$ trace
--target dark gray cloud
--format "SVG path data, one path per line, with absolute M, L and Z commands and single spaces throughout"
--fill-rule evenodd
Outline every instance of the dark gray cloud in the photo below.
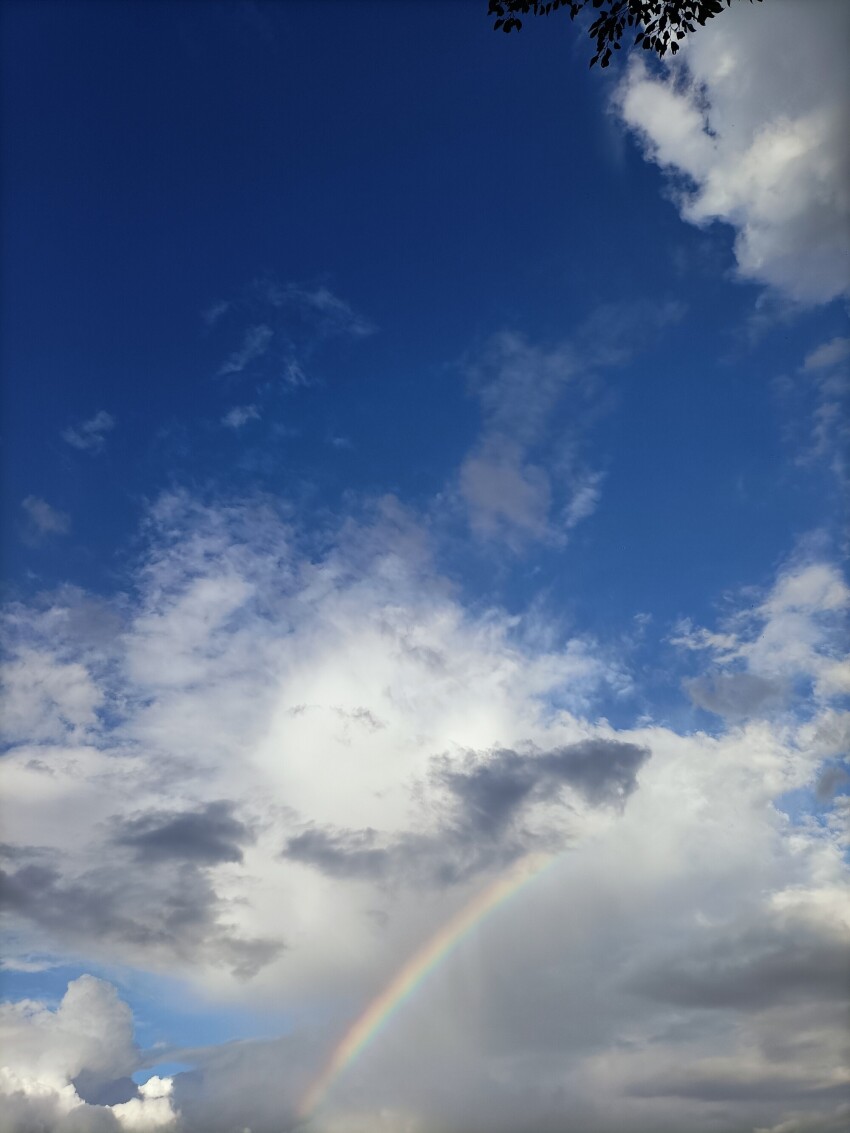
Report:
M 358 831 L 342 831 L 334 833 L 325 829 L 311 827 L 289 840 L 286 845 L 285 856 L 295 861 L 299 861 L 313 866 L 329 876 L 340 878 L 368 878 L 379 879 L 386 876 L 390 863 L 391 851 L 378 843 L 377 832 L 369 828 Z
M 175 1050 L 170 1054 L 177 1060 L 191 1063 L 195 1069 L 174 1076 L 174 1104 L 181 1114 L 180 1129 L 190 1133 L 222 1133 L 249 1128 L 255 1133 L 281 1133 L 303 1127 L 303 1121 L 296 1113 L 297 1104 L 327 1054 L 326 1046 L 313 1035 L 303 1033 L 269 1040 L 248 1040 L 192 1050 Z
M 141 868 L 116 855 L 102 866 L 73 877 L 64 876 L 56 856 L 33 850 L 31 861 L 26 859 L 26 850 L 19 848 L 8 870 L 0 870 L 0 903 L 6 912 L 39 928 L 52 940 L 96 950 L 105 946 L 132 957 L 139 950 L 160 955 L 163 960 L 185 964 L 201 960 L 230 969 L 238 978 L 250 978 L 282 952 L 281 940 L 241 938 L 221 918 L 221 903 L 206 871 L 191 861 Z
M 835 932 L 805 924 L 786 925 L 761 922 L 747 927 L 713 931 L 696 949 L 692 940 L 686 955 L 665 955 L 652 967 L 630 976 L 625 985 L 632 991 L 653 999 L 680 1007 L 750 1011 L 796 1001 L 810 1002 L 816 1000 L 832 1002 L 850 998 L 850 960 L 846 939 Z
M 452 769 L 446 761 L 436 776 L 453 794 L 460 808 L 459 819 L 461 824 L 484 834 L 492 834 L 505 827 L 525 804 L 532 801 L 558 800 L 563 787 L 572 787 L 594 806 L 621 805 L 637 787 L 637 771 L 649 756 L 649 750 L 633 744 L 609 740 L 587 740 L 545 752 L 524 755 L 510 749 L 499 749 L 490 753 L 469 755 L 462 770 Z
M 778 680 L 772 680 L 745 672 L 727 672 L 693 679 L 685 682 L 685 687 L 691 699 L 698 707 L 731 720 L 738 720 L 774 710 L 782 705 L 786 691 L 784 683 Z
M 132 1077 L 126 1076 L 105 1081 L 101 1075 L 84 1068 L 71 1082 L 80 1098 L 89 1105 L 110 1106 L 123 1103 L 141 1096 L 137 1086 Z
M 827 802 L 832 799 L 839 789 L 850 782 L 850 774 L 845 764 L 837 764 L 826 767 L 821 774 L 815 788 L 816 796 L 820 802 Z
M 348 830 L 311 826 L 288 840 L 282 854 L 338 878 L 383 881 L 405 880 L 440 886 L 462 882 L 480 871 L 504 867 L 531 850 L 557 847 L 522 827 L 520 819 L 535 803 L 554 802 L 569 811 L 569 788 L 596 806 L 622 806 L 637 786 L 637 772 L 649 755 L 648 749 L 633 744 L 606 740 L 587 740 L 541 753 L 521 754 L 511 749 L 469 754 L 459 769 L 445 757 L 435 761 L 431 781 L 449 800 L 433 834 L 407 833 L 388 840 L 372 829 Z M 563 827 L 556 840 L 559 849 L 568 833 Z
M 172 812 L 156 811 L 131 819 L 121 820 L 114 839 L 116 843 L 132 848 L 137 858 L 142 861 L 177 860 L 192 861 L 204 865 L 214 865 L 221 862 L 241 862 L 243 857 L 242 846 L 252 841 L 254 836 L 250 827 L 233 816 L 233 804 L 218 800 L 193 811 Z
M 701 1068 L 697 1062 L 696 1067 L 680 1068 L 632 1085 L 627 1092 L 633 1096 L 646 1098 L 661 1097 L 674 1097 L 707 1102 L 732 1102 L 799 1103 L 803 1097 L 816 1098 L 820 1103 L 850 1100 L 850 1090 L 845 1084 L 818 1083 L 808 1074 L 792 1074 L 787 1067 L 774 1069 L 742 1067 L 739 1072 L 722 1071 L 712 1066 Z

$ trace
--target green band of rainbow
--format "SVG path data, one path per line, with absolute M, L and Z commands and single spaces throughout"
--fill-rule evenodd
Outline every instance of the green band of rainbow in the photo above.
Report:
M 510 868 L 443 925 L 404 965 L 350 1027 L 321 1072 L 307 1090 L 297 1112 L 302 1119 L 311 1115 L 339 1075 L 351 1064 L 387 1022 L 431 973 L 484 917 L 542 871 L 553 860 L 551 855 L 529 855 Z

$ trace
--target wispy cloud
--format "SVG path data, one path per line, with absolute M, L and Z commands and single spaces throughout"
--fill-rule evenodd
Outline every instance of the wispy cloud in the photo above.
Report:
M 489 540 L 499 539 L 517 551 L 533 540 L 563 545 L 570 530 L 593 513 L 600 501 L 604 472 L 588 466 L 583 455 L 592 426 L 608 408 L 609 397 L 601 372 L 623 364 L 641 347 L 683 316 L 684 308 L 680 303 L 668 301 L 601 306 L 582 322 L 571 337 L 549 346 L 535 344 L 517 332 L 501 332 L 465 358 L 463 365 L 471 393 L 481 405 L 481 429 L 458 470 L 456 490 L 474 533 Z
M 27 541 L 35 542 L 47 537 L 67 534 L 71 528 L 71 520 L 69 515 L 53 507 L 40 497 L 30 495 L 23 499 L 21 505 L 27 517 L 27 522 L 24 537 Z
M 224 376 L 241 373 L 253 362 L 265 355 L 274 336 L 272 328 L 265 324 L 257 324 L 249 327 L 245 332 L 240 347 L 233 352 L 220 367 L 218 372 L 219 376 Z
M 319 330 L 325 335 L 344 334 L 356 337 L 365 337 L 377 332 L 374 324 L 352 308 L 350 304 L 322 285 L 313 287 L 292 283 L 282 285 L 273 280 L 267 280 L 255 284 L 260 294 L 264 294 L 269 303 L 278 308 L 289 308 L 301 311 L 314 322 Z
M 257 405 L 251 404 L 243 406 L 236 406 L 230 409 L 222 418 L 222 424 L 227 427 L 234 429 L 239 429 L 250 421 L 259 419 L 260 415 Z
M 62 432 L 63 439 L 74 448 L 93 453 L 98 453 L 104 450 L 106 439 L 106 434 L 113 430 L 116 424 L 115 418 L 109 413 L 104 410 L 100 410 L 93 417 L 74 426 L 70 426 Z
M 230 309 L 232 305 L 230 301 L 224 300 L 220 300 L 212 303 L 202 312 L 202 319 L 208 328 L 212 328 Z
M 292 390 L 312 385 L 317 380 L 312 367 L 320 351 L 333 339 L 363 339 L 376 332 L 374 325 L 326 286 L 279 282 L 273 276 L 253 280 L 237 298 L 215 302 L 202 315 L 207 328 L 219 335 L 236 333 L 240 336 L 237 345 L 218 368 L 218 377 L 241 376 L 255 380 L 255 404 L 246 408 L 257 410 L 277 390 Z M 238 408 L 226 416 L 224 423 L 236 429 L 249 419 L 240 419 Z

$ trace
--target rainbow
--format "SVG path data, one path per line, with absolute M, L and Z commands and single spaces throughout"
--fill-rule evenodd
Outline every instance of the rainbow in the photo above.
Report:
M 527 882 L 538 875 L 553 859 L 552 855 L 527 855 L 501 875 L 444 924 L 402 967 L 352 1024 L 334 1050 L 325 1066 L 306 1091 L 298 1108 L 299 1118 L 306 1119 L 313 1113 L 340 1074 L 355 1060 L 381 1029 L 442 962 L 490 912 L 513 895 Z

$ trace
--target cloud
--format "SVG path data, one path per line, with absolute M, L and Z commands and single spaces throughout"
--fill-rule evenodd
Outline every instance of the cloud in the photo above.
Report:
M 839 788 L 850 781 L 850 770 L 836 765 L 825 769 L 818 780 L 816 787 L 816 796 L 820 801 L 825 802 L 831 799 Z
M 116 422 L 114 417 L 104 410 L 100 410 L 91 418 L 75 426 L 70 426 L 62 432 L 63 439 L 72 446 L 82 451 L 87 451 L 93 453 L 101 453 L 105 447 L 107 433 L 114 429 Z
M 2 766 L 6 902 L 15 956 L 80 956 L 180 979 L 212 1004 L 286 1005 L 286 1038 L 168 1053 L 194 1069 L 175 1076 L 169 1106 L 180 1111 L 180 1133 L 272 1132 L 293 1124 L 300 1098 L 351 1023 L 417 951 L 531 849 L 550 852 L 553 863 L 465 937 L 335 1083 L 315 1127 L 380 1129 L 383 1110 L 420 1129 L 559 1130 L 565 1114 L 586 1130 L 710 1130 L 720 1104 L 737 1128 L 768 1128 L 809 1109 L 825 1121 L 840 1103 L 840 1069 L 846 1062 L 845 986 L 837 943 L 847 931 L 846 795 L 825 796 L 812 816 L 790 814 L 786 798 L 812 798 L 847 742 L 837 674 L 848 591 L 836 567 L 810 547 L 783 566 L 770 584 L 735 595 L 716 629 L 678 628 L 682 673 L 729 715 L 712 736 L 651 720 L 616 728 L 601 717 L 603 703 L 630 685 L 623 661 L 600 644 L 525 613 L 470 605 L 437 565 L 427 528 L 390 498 L 306 532 L 292 509 L 269 497 L 204 499 L 182 492 L 164 494 L 148 511 L 125 591 L 106 603 L 68 587 L 6 610 L 9 662 L 42 691 L 22 704 Z M 39 1095 L 12 1091 L 23 1111 L 84 1116 L 117 1127 L 128 1086 L 126 1063 L 58 1072 Z M 761 702 L 774 682 L 789 692 L 779 714 Z
M 649 751 L 633 744 L 596 738 L 546 752 L 523 755 L 511 750 L 500 750 L 483 759 L 477 756 L 467 760 L 462 771 L 444 766 L 441 777 L 462 807 L 463 822 L 473 827 L 475 833 L 487 833 L 507 822 L 519 807 L 532 798 L 551 800 L 566 785 L 574 787 L 594 806 L 620 804 L 637 788 L 636 772 L 649 756 Z
M 232 305 L 231 301 L 222 300 L 211 303 L 202 313 L 202 317 L 204 322 L 208 328 L 214 327 L 225 314 L 231 309 Z
M 251 420 L 257 420 L 261 416 L 256 406 L 252 405 L 236 406 L 230 409 L 222 418 L 222 424 L 228 428 L 237 429 L 241 428 Z
M 797 444 L 796 462 L 803 467 L 821 461 L 828 463 L 842 488 L 846 488 L 848 479 L 846 454 L 850 437 L 850 425 L 848 421 L 848 393 L 850 389 L 850 370 L 846 364 L 850 353 L 850 338 L 834 337 L 809 352 L 799 370 L 799 377 L 796 382 L 786 378 L 779 386 L 786 395 L 796 395 L 797 404 L 792 405 L 790 431 Z
M 350 304 L 336 295 L 326 287 L 321 285 L 313 287 L 291 283 L 281 285 L 271 279 L 263 284 L 268 301 L 278 308 L 290 307 L 299 309 L 314 321 L 323 334 L 344 334 L 356 337 L 365 337 L 375 333 L 376 328 L 369 320 L 354 310 Z
M 585 491 L 587 478 L 576 457 L 575 439 L 568 441 L 561 430 L 559 461 L 552 461 L 549 449 L 555 435 L 554 412 L 572 385 L 575 397 L 580 401 L 586 388 L 581 362 L 572 343 L 564 343 L 549 351 L 533 346 L 520 335 L 504 332 L 491 339 L 479 353 L 466 359 L 465 370 L 471 391 L 481 405 L 482 430 L 459 468 L 457 490 L 474 534 L 486 539 L 502 539 L 518 550 L 527 540 L 560 540 L 564 529 L 552 521 L 553 504 L 567 510 L 580 493 L 584 498 L 578 510 L 590 515 L 591 502 Z
M 71 982 L 55 1010 L 32 999 L 0 1005 L 0 1046 L 3 1064 L 0 1068 L 0 1098 L 4 1111 L 4 1128 L 10 1133 L 27 1133 L 38 1128 L 75 1133 L 120 1133 L 124 1130 L 169 1133 L 177 1128 L 177 1115 L 171 1103 L 171 1081 L 154 1078 L 137 1088 L 130 1075 L 138 1068 L 141 1058 L 133 1040 L 132 1015 L 111 984 L 86 974 Z
M 446 756 L 435 758 L 428 778 L 432 789 L 443 796 L 443 806 L 428 799 L 424 788 L 416 792 L 417 800 L 440 813 L 432 833 L 407 833 L 390 840 L 374 829 L 354 830 L 309 827 L 287 841 L 283 856 L 312 866 L 334 878 L 359 878 L 446 887 L 496 869 L 504 869 L 512 862 L 538 849 L 557 850 L 565 848 L 574 832 L 575 795 L 565 797 L 565 788 L 571 788 L 593 806 L 622 806 L 637 785 L 636 772 L 650 752 L 631 744 L 608 740 L 589 740 L 551 751 L 520 753 L 509 749 L 467 754 L 462 762 Z
M 637 994 L 682 1007 L 697 1007 L 718 1011 L 730 1009 L 746 1012 L 755 1008 L 768 1008 L 785 1003 L 811 1003 L 821 999 L 829 1002 L 848 975 L 845 935 L 846 927 L 838 915 L 830 920 L 808 920 L 793 909 L 790 917 L 770 907 L 760 910 L 758 916 L 742 916 L 738 922 L 712 925 L 703 933 L 696 950 L 683 954 L 678 948 L 659 958 L 651 969 L 638 972 L 629 979 L 629 985 Z
M 23 847 L 9 870 L 0 870 L 0 888 L 7 911 L 28 924 L 46 940 L 88 949 L 88 955 L 118 955 L 160 967 L 198 962 L 224 967 L 239 980 L 249 979 L 283 952 L 282 941 L 270 938 L 252 938 L 238 933 L 222 916 L 223 904 L 206 872 L 193 861 L 180 861 L 181 857 L 190 856 L 181 845 L 165 861 L 149 852 L 143 859 L 150 868 L 142 876 L 133 861 L 112 856 L 107 864 L 85 863 L 81 856 L 69 867 L 60 862 L 58 855 L 42 849 Z M 203 864 L 212 865 L 223 858 L 211 858 L 210 850 Z
M 219 334 L 237 329 L 242 338 L 218 369 L 218 377 L 252 373 L 259 381 L 256 393 L 257 400 L 267 399 L 276 386 L 292 389 L 313 384 L 311 364 L 322 346 L 335 339 L 363 339 L 375 333 L 375 326 L 347 302 L 325 286 L 280 282 L 272 276 L 253 280 L 238 298 L 213 303 L 203 316 L 207 328 Z M 222 421 L 226 426 L 237 428 L 259 414 L 259 404 L 232 408 Z
M 501 540 L 516 551 L 533 542 L 563 544 L 570 530 L 593 513 L 600 502 L 604 473 L 587 465 L 583 453 L 589 432 L 610 406 L 611 397 L 600 377 L 601 370 L 622 364 L 664 327 L 680 319 L 684 308 L 675 302 L 639 303 L 601 306 L 588 317 L 571 338 L 548 348 L 531 343 L 522 335 L 508 330 L 495 335 L 462 361 L 470 392 L 481 406 L 481 429 L 459 467 L 453 494 L 465 513 L 473 533 L 484 540 Z
M 473 451 L 463 462 L 459 476 L 460 493 L 469 509 L 471 527 L 475 533 L 488 537 L 506 531 L 509 535 L 513 532 L 540 538 L 548 534 L 548 524 L 551 496 L 550 480 L 543 468 L 523 461 L 522 450 L 514 443 L 501 438 L 489 437 L 480 448 Z
M 25 532 L 25 540 L 30 543 L 35 543 L 48 536 L 66 534 L 70 531 L 71 523 L 70 517 L 65 513 L 54 508 L 44 500 L 38 497 L 30 495 L 23 499 L 21 505 L 27 515 L 27 528 Z
M 786 689 L 782 681 L 766 679 L 745 671 L 729 673 L 717 672 L 707 676 L 688 680 L 684 686 L 695 705 L 731 720 L 744 719 L 750 716 L 762 714 L 782 705 L 785 699 Z
M 84 739 L 97 722 L 97 711 L 103 700 L 103 695 L 86 667 L 77 661 L 63 661 L 53 653 L 24 645 L 0 665 L 0 695 L 3 707 L 3 732 L 6 742 L 30 741 L 36 743 L 69 739 Z
M 688 40 L 680 56 L 658 73 L 634 57 L 613 101 L 617 115 L 638 138 L 646 157 L 670 174 L 673 194 L 683 219 L 701 227 L 718 220 L 733 227 L 738 277 L 765 285 L 791 301 L 809 305 L 827 302 L 848 293 L 850 253 L 850 169 L 844 140 L 848 131 L 845 44 L 850 33 L 850 12 L 841 0 L 825 0 L 817 5 L 737 5 L 720 20 L 714 20 Z
M 850 338 L 842 337 L 835 337 L 810 352 L 804 360 L 803 371 L 815 371 L 836 366 L 850 358 Z
M 225 376 L 242 373 L 249 365 L 264 355 L 268 350 L 274 335 L 272 328 L 266 324 L 262 323 L 250 327 L 246 330 L 240 347 L 234 351 L 230 355 L 220 367 L 218 371 L 218 376 Z
M 689 621 L 681 622 L 672 643 L 688 650 L 703 651 L 710 655 L 719 669 L 688 683 L 688 691 L 698 705 L 734 718 L 755 714 L 778 704 L 783 685 L 810 681 L 815 697 L 826 700 L 845 694 L 850 682 L 843 632 L 850 592 L 839 570 L 830 564 L 802 560 L 784 569 L 767 593 L 724 621 L 720 633 L 693 627 Z
M 210 865 L 220 862 L 241 862 L 243 858 L 242 845 L 254 839 L 250 827 L 233 817 L 233 805 L 225 801 L 210 802 L 198 810 L 179 812 L 154 812 L 138 817 L 124 819 L 119 825 L 119 832 L 115 836 L 116 844 L 131 847 L 140 861 L 175 860 L 190 861 Z

